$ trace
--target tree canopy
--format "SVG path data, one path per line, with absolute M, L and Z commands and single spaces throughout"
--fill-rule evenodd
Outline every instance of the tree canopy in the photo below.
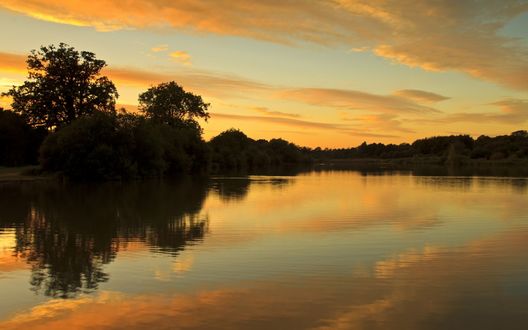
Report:
M 172 125 L 178 125 L 184 123 L 191 124 L 196 127 L 197 119 L 201 118 L 207 120 L 209 117 L 208 110 L 209 104 L 204 102 L 201 97 L 185 90 L 175 82 L 172 81 L 167 83 L 163 83 L 150 88 L 139 96 L 139 110 L 144 113 L 146 117 L 154 120 L 160 123 Z
M 15 86 L 4 95 L 11 96 L 13 100 L 12 109 L 26 118 L 27 122 L 34 127 L 44 127 L 48 129 L 60 128 L 69 124 L 81 116 L 98 112 L 106 112 L 115 113 L 115 105 L 118 94 L 115 86 L 107 77 L 101 75 L 101 71 L 106 65 L 105 61 L 97 59 L 94 53 L 85 51 L 78 51 L 64 43 L 60 43 L 58 47 L 53 45 L 43 46 L 38 50 L 32 50 L 27 60 L 28 78 L 22 86 Z

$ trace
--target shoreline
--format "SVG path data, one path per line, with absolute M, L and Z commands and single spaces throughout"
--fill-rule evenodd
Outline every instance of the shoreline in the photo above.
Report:
M 39 171 L 39 166 L 34 166 L 8 167 L 0 167 L 0 183 L 25 182 L 27 182 L 53 180 L 56 177 L 53 175 L 40 175 L 34 174 Z
M 468 176 L 472 176 L 479 172 L 486 176 L 495 173 L 500 176 L 504 175 L 504 171 L 512 171 L 516 173 L 515 177 L 528 177 L 528 160 L 467 160 L 458 164 L 448 164 L 440 162 L 440 158 L 414 158 L 386 159 L 366 158 L 364 159 L 339 159 L 317 160 L 309 165 L 294 165 L 276 168 L 245 170 L 234 172 L 212 172 L 207 175 L 219 176 L 236 174 L 240 175 L 296 175 L 307 171 L 336 170 L 357 170 L 361 172 L 402 170 L 407 171 L 414 171 L 418 174 L 437 172 L 441 175 L 454 175 L 458 173 Z M 0 167 L 0 183 L 32 182 L 41 181 L 53 181 L 60 180 L 62 176 L 55 174 L 42 174 L 38 165 L 16 167 Z M 140 178 L 129 181 L 143 180 Z

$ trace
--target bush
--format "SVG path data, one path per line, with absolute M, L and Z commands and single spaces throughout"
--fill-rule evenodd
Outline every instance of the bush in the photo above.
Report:
M 156 123 L 146 118 L 127 114 L 118 116 L 101 113 L 81 118 L 75 121 L 70 125 L 51 135 L 45 140 L 41 148 L 41 165 L 45 171 L 62 172 L 66 177 L 76 180 L 97 180 L 122 179 L 140 177 L 155 177 L 167 174 L 176 174 L 187 173 L 197 169 L 207 168 L 207 150 L 198 130 L 186 126 L 176 127 Z
M 280 166 L 290 164 L 297 164 L 302 162 L 306 162 L 311 158 L 304 154 L 299 147 L 282 139 L 273 139 L 269 141 L 263 140 L 254 140 L 248 137 L 239 130 L 229 129 L 212 138 L 209 144 L 212 155 L 212 163 L 215 170 L 234 170 L 238 171 L 242 170 L 261 169 L 265 169 L 271 166 Z
M 0 166 L 16 166 L 37 164 L 38 160 L 38 149 L 47 134 L 47 130 L 40 128 L 33 128 L 26 123 L 23 117 L 11 111 L 0 109 Z

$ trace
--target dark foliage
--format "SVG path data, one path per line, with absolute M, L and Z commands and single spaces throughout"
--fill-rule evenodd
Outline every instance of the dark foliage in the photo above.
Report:
M 431 137 L 417 140 L 411 144 L 404 143 L 399 145 L 391 144 L 386 145 L 379 143 L 368 144 L 365 142 L 356 148 L 326 149 L 317 148 L 310 151 L 311 156 L 317 159 L 376 159 L 425 158 L 436 160 L 441 163 L 457 164 L 472 160 L 503 160 L 528 159 L 528 131 L 521 130 L 508 135 L 494 137 L 482 136 L 476 139 L 467 135 Z
M 0 166 L 18 166 L 32 164 L 37 164 L 38 160 L 38 149 L 47 134 L 46 129 L 37 128 L 33 128 L 26 123 L 24 118 L 12 111 L 4 110 L 0 107 Z
M 120 179 L 143 177 L 154 177 L 171 174 L 177 174 L 201 171 L 206 170 L 208 157 L 205 144 L 200 135 L 200 131 L 193 127 L 174 127 L 157 123 L 143 117 L 127 114 L 114 115 L 102 113 L 97 113 L 76 120 L 72 124 L 49 136 L 42 145 L 40 159 L 42 168 L 46 171 L 63 173 L 66 177 L 76 180 L 97 180 Z
M 172 81 L 167 83 L 163 83 L 150 88 L 139 96 L 139 109 L 146 117 L 163 124 L 174 125 L 178 126 L 183 123 L 188 125 L 200 127 L 196 121 L 201 118 L 207 120 L 209 117 L 208 111 L 209 104 L 203 102 L 201 96 L 195 95 L 193 93 L 187 92 L 175 82 Z
M 273 139 L 269 141 L 263 140 L 254 140 L 248 137 L 242 132 L 236 129 L 231 129 L 221 133 L 215 137 L 208 143 L 211 151 L 212 166 L 214 170 L 243 170 L 262 169 L 267 167 L 301 163 L 310 161 L 310 159 L 306 154 L 307 149 L 301 148 L 287 141 L 280 139 Z
M 48 129 L 54 129 L 64 127 L 83 115 L 91 114 L 96 111 L 103 112 L 115 112 L 115 102 L 118 94 L 114 85 L 107 77 L 100 75 L 101 71 L 106 65 L 104 61 L 95 58 L 95 54 L 85 51 L 80 52 L 61 42 L 58 47 L 52 45 L 32 51 L 27 60 L 28 73 L 28 80 L 18 87 L 14 87 L 5 94 L 13 98 L 12 109 L 16 112 L 24 116 L 29 124 L 34 127 L 44 127 Z

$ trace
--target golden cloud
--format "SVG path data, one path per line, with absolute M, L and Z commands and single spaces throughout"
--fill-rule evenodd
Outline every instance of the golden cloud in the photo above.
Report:
M 421 90 L 407 89 L 402 90 L 394 91 L 394 95 L 414 100 L 418 102 L 426 102 L 431 103 L 443 101 L 449 99 L 449 97 L 444 96 L 434 93 L 426 91 Z
M 328 123 L 308 121 L 297 119 L 280 117 L 264 116 L 256 116 L 238 115 L 222 113 L 212 113 L 210 117 L 221 119 L 233 120 L 252 121 L 265 122 L 300 128 L 322 129 L 339 130 L 345 130 L 349 127 L 347 125 Z
M 154 52 L 163 52 L 168 51 L 168 45 L 166 44 L 160 44 L 162 45 L 158 45 L 151 48 L 151 51 Z
M 129 0 L 124 8 L 120 1 L 94 0 L 89 2 L 78 0 L 62 0 L 51 2 L 43 0 L 24 1 L 12 0 L 0 0 L 0 7 L 43 20 L 80 26 L 91 26 L 103 32 L 123 28 L 175 29 L 197 32 L 239 36 L 280 43 L 296 43 L 309 42 L 327 45 L 341 45 L 358 50 L 372 49 L 379 56 L 407 65 L 435 71 L 455 70 L 517 89 L 528 90 L 528 83 L 525 78 L 528 72 L 528 51 L 521 41 L 501 35 L 500 30 L 514 18 L 528 10 L 528 3 L 512 0 L 476 2 L 442 0 L 434 2 L 419 2 L 408 0 L 360 0 L 278 1 L 250 2 L 242 0 L 206 0 L 198 3 L 181 0 L 171 1 Z
M 27 56 L 23 55 L 10 53 L 0 52 L 0 72 L 12 72 L 25 75 L 27 73 L 27 69 L 26 62 Z
M 170 57 L 177 62 L 178 62 L 185 65 L 191 65 L 191 57 L 187 52 L 183 51 L 174 51 L 169 54 Z
M 447 114 L 438 118 L 416 119 L 409 119 L 410 122 L 440 124 L 445 124 L 461 122 L 476 123 L 481 123 L 512 124 L 521 124 L 528 121 L 528 99 L 504 99 L 490 104 L 491 105 L 499 107 L 500 111 L 490 112 L 458 112 Z
M 299 118 L 302 116 L 298 114 L 289 113 L 278 111 L 273 111 L 266 107 L 262 107 L 256 106 L 258 107 L 252 107 L 251 109 L 259 113 L 270 116 L 284 117 L 291 118 Z
M 371 111 L 385 113 L 436 113 L 440 111 L 430 107 L 418 104 L 411 100 L 397 96 L 391 95 L 380 95 L 351 90 L 316 88 L 302 88 L 296 89 L 285 90 L 278 92 L 277 97 L 284 99 L 293 100 L 315 105 L 357 110 Z
M 174 80 L 194 92 L 214 97 L 241 96 L 258 93 L 270 90 L 274 87 L 235 76 L 195 70 L 183 70 L 172 73 L 161 73 L 153 72 L 131 68 L 105 67 L 102 73 L 106 75 L 119 86 L 146 87 L 160 83 Z M 0 52 L 0 72 L 14 72 L 22 74 L 27 74 L 26 61 L 27 56 L 24 55 Z M 180 57 L 184 56 L 180 53 Z

